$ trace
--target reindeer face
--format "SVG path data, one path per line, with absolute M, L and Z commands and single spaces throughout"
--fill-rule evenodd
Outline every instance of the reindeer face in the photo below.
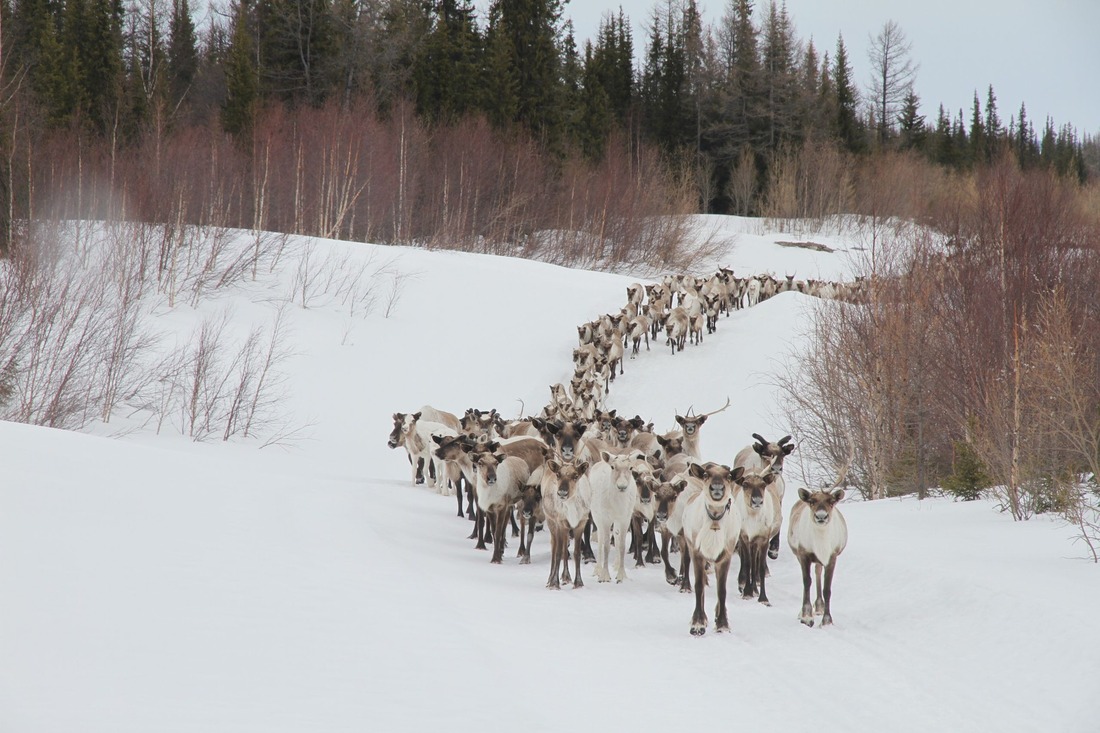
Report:
M 496 484 L 497 478 L 497 471 L 499 464 L 503 462 L 506 457 L 502 454 L 497 454 L 489 452 L 480 452 L 473 455 L 473 459 L 479 479 L 487 485 L 492 486 Z
M 657 523 L 662 526 L 666 523 L 675 506 L 676 501 L 687 486 L 687 481 L 682 479 L 674 483 L 664 482 L 659 484 L 654 491 L 654 495 L 656 504 L 654 517 Z
M 707 418 L 707 415 L 687 417 L 677 415 L 676 420 L 681 426 L 686 436 L 693 436 L 705 422 Z
M 403 413 L 393 413 L 394 427 L 387 441 L 387 446 L 393 450 L 404 444 L 405 430 L 407 420 L 407 416 Z
M 837 489 L 831 492 L 823 491 L 810 492 L 806 489 L 802 488 L 798 491 L 799 499 L 809 505 L 812 518 L 817 525 L 826 525 L 831 518 L 834 507 L 843 498 L 845 493 L 843 489 Z
M 732 470 L 728 467 L 720 464 L 710 463 L 703 465 L 692 463 L 689 467 L 689 474 L 704 483 L 704 492 L 709 502 L 717 504 L 728 500 L 732 494 L 733 484 L 740 479 L 743 473 L 743 469 L 739 467 Z
M 775 481 L 777 475 L 769 471 L 763 475 L 755 474 L 742 475 L 741 479 L 737 481 L 743 492 L 745 499 L 753 510 L 759 509 L 763 506 L 766 492 L 768 487 Z
M 469 445 L 465 440 L 463 436 L 443 436 L 433 435 L 432 439 L 438 446 L 433 452 L 436 457 L 442 460 L 459 460 L 468 449 L 469 451 Z
M 624 492 L 637 485 L 632 468 L 637 458 L 633 455 L 614 455 L 602 450 L 600 455 L 604 461 L 609 464 L 612 470 L 612 483 L 618 491 Z
M 683 448 L 684 436 L 669 437 L 663 436 L 656 436 L 658 443 L 665 451 L 667 457 L 683 453 Z
M 621 445 L 626 445 L 632 438 L 637 428 L 632 420 L 621 417 L 614 421 L 615 436 Z
M 516 504 L 516 508 L 525 520 L 530 521 L 534 513 L 541 502 L 542 495 L 540 486 L 526 486 L 523 490 Z
M 559 499 L 563 501 L 567 500 L 576 493 L 579 480 L 586 475 L 589 465 L 586 461 L 576 464 L 564 464 L 552 459 L 546 462 L 542 486 L 546 488 L 547 492 L 556 494 Z

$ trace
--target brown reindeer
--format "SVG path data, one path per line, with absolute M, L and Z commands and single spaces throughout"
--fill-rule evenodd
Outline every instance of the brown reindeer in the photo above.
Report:
M 575 464 L 561 463 L 552 459 L 547 461 L 539 489 L 547 526 L 550 530 L 551 544 L 551 562 L 547 588 L 560 589 L 560 582 L 572 582 L 575 589 L 584 586 L 581 571 L 583 531 L 589 522 L 591 495 L 586 476 L 590 464 L 583 461 Z M 569 571 L 569 554 L 568 545 L 571 534 L 573 539 L 573 556 L 575 564 L 575 572 L 571 578 Z

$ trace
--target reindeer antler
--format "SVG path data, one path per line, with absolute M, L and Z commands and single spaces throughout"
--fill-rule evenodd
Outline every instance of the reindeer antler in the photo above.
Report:
M 725 405 L 721 408 L 712 412 L 706 413 L 703 415 L 698 416 L 700 417 L 706 416 L 708 417 L 715 414 L 719 413 L 723 411 L 729 407 L 731 403 L 730 399 L 727 395 L 727 401 Z

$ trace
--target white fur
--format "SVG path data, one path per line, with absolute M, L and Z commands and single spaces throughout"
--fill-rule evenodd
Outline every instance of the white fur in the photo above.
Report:
M 588 472 L 591 495 L 591 517 L 597 528 L 598 543 L 596 577 L 601 583 L 611 580 L 608 568 L 611 539 L 614 535 L 617 552 L 616 581 L 620 582 L 626 578 L 625 566 L 626 532 L 630 525 L 638 495 L 638 489 L 631 469 L 636 459 L 635 455 L 610 455 L 604 451 L 602 461 L 593 465 Z
M 444 472 L 444 462 L 435 456 L 434 451 L 437 445 L 432 439 L 433 435 L 444 437 L 454 437 L 458 435 L 457 431 L 442 423 L 426 420 L 422 415 L 420 419 L 407 423 L 407 429 L 414 432 L 406 437 L 406 446 L 415 463 L 420 458 L 424 458 L 424 477 L 427 484 L 429 462 L 434 465 L 436 477 L 434 487 L 439 493 L 448 494 L 447 482 Z
M 721 520 L 716 522 L 707 515 L 707 509 L 716 514 L 721 512 L 731 497 L 727 490 L 720 502 L 714 502 L 709 495 L 709 491 L 695 491 L 689 496 L 681 496 L 677 504 L 684 503 L 682 526 L 685 541 L 707 560 L 715 561 L 725 552 L 732 554 L 735 550 L 741 531 L 742 520 L 738 511 L 733 508 L 725 513 Z
M 828 522 L 822 525 L 814 521 L 813 514 L 809 505 L 799 499 L 793 506 L 790 515 L 788 534 L 788 542 L 791 548 L 796 554 L 801 551 L 813 554 L 821 564 L 826 565 L 846 548 L 848 533 L 846 522 L 842 514 L 835 505 L 832 510 Z
M 519 497 L 523 487 L 530 477 L 530 471 L 525 461 L 515 456 L 508 456 L 496 466 L 496 483 L 490 484 L 484 480 L 484 473 L 479 469 L 477 473 L 476 493 L 478 506 L 483 512 L 488 512 L 499 507 L 504 504 L 514 503 Z

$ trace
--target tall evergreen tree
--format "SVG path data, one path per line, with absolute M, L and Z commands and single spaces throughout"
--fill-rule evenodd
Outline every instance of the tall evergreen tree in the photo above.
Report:
M 559 49 L 559 23 L 562 11 L 562 0 L 493 0 L 491 7 L 499 14 L 498 29 L 510 41 L 511 63 L 516 80 L 517 120 L 537 134 L 550 149 L 560 150 L 563 127 L 562 106 L 561 59 Z
M 225 61 L 226 95 L 222 108 L 221 124 L 228 133 L 240 135 L 250 133 L 254 119 L 259 93 L 258 75 L 255 58 L 255 41 L 252 34 L 250 12 L 245 0 L 238 0 L 234 7 L 230 40 Z
M 178 108 L 187 96 L 198 70 L 198 56 L 194 23 L 192 19 L 188 0 L 174 0 L 169 23 L 169 35 L 167 53 L 168 98 L 170 106 L 174 109 Z
M 486 32 L 486 46 L 483 96 L 480 105 L 493 125 L 499 129 L 505 129 L 516 123 L 519 107 L 519 76 L 514 65 L 514 48 L 510 37 L 502 27 L 499 7 L 494 6 L 490 8 L 488 26 Z
M 986 160 L 987 146 L 983 117 L 977 92 L 975 90 L 973 99 L 969 137 L 969 148 L 968 159 L 970 164 L 977 164 Z
M 330 0 L 257 0 L 255 8 L 259 51 L 259 75 L 263 93 L 289 101 L 320 102 L 334 86 L 331 62 L 336 38 Z
M 794 61 L 794 54 L 797 43 L 790 18 L 784 5 L 779 9 L 774 2 L 769 5 L 768 13 L 763 26 L 764 39 L 762 64 L 763 95 L 768 151 L 775 151 L 782 144 L 796 137 L 799 99 Z
M 864 148 L 864 133 L 857 113 L 859 101 L 858 94 L 852 80 L 852 73 L 842 36 L 838 36 L 836 55 L 834 61 L 832 78 L 836 106 L 835 135 L 843 147 L 850 152 L 862 152 Z
M 986 138 L 985 143 L 984 158 L 986 162 L 992 162 L 1004 139 L 1004 130 L 997 111 L 996 100 L 992 85 L 989 85 L 987 95 L 984 130 Z
M 899 147 L 904 150 L 911 148 L 922 152 L 925 148 L 927 133 L 924 116 L 919 114 L 920 99 L 911 86 L 905 97 L 897 119 L 899 131 Z
M 413 72 L 414 91 L 418 112 L 429 119 L 451 121 L 472 111 L 477 107 L 482 61 L 482 39 L 476 24 L 475 11 L 471 0 L 436 0 L 432 5 L 432 28 L 419 49 Z

